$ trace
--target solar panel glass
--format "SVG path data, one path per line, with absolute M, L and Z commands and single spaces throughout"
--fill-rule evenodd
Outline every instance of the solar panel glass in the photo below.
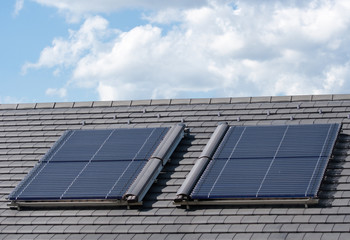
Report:
M 191 197 L 195 199 L 245 198 L 302 197 L 315 197 L 316 195 L 340 128 L 339 124 L 317 124 L 311 125 L 272 126 L 236 127 L 230 127 L 219 147 L 192 192 Z

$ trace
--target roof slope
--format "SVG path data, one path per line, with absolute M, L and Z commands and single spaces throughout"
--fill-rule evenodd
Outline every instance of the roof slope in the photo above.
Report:
M 99 102 L 51 103 L 0 105 L 0 239 L 168 239 L 350 239 L 350 159 L 349 155 L 350 141 L 350 95 L 298 96 L 207 99 L 188 99 Z M 321 187 L 320 204 L 310 208 L 281 206 L 254 206 L 250 207 L 226 206 L 194 207 L 189 210 L 173 206 L 172 201 L 176 196 L 176 192 L 189 172 L 217 125 L 220 121 L 225 121 L 232 125 L 272 125 L 326 123 L 342 123 L 343 131 L 336 146 L 334 159 L 331 160 L 326 173 L 326 178 Z M 92 129 L 170 126 L 183 121 L 190 130 L 189 135 L 183 139 L 155 183 L 146 196 L 143 209 L 102 209 L 32 210 L 20 211 L 8 209 L 6 197 L 26 174 L 54 143 L 66 129 Z

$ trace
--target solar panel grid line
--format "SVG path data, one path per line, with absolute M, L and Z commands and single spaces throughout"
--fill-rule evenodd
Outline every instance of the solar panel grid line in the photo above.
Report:
M 285 130 L 281 140 L 278 146 L 274 156 L 267 170 L 257 191 L 256 196 L 257 198 L 258 196 L 258 195 L 261 189 L 270 170 L 272 165 L 273 165 L 274 161 L 276 158 L 278 152 L 282 144 L 287 132 L 288 132 L 289 126 L 287 126 Z
M 63 141 L 64 144 L 73 133 L 72 129 L 67 131 L 65 131 L 62 136 L 58 139 L 48 151 L 40 160 L 40 162 L 41 162 L 48 158 L 50 159 L 54 153 L 55 155 L 58 150 L 57 149 Z
M 210 196 L 210 195 L 219 179 L 227 164 L 230 158 L 233 154 L 244 134 L 246 129 L 246 128 L 245 126 L 242 132 L 231 153 L 229 158 L 226 161 L 224 166 L 220 172 L 214 183 L 211 188 L 211 189 L 208 194 L 208 199 Z
M 149 135 L 146 139 L 141 147 L 135 155 L 134 157 L 127 166 L 123 172 L 115 182 L 114 184 L 105 197 L 105 199 L 107 199 L 115 187 L 126 172 L 136 158 L 139 153 L 140 153 L 142 149 L 146 144 L 147 142 L 153 134 L 156 128 L 153 128 L 153 129 Z
M 74 179 L 64 192 L 62 194 L 60 197 L 61 200 L 66 193 L 71 187 L 74 183 L 79 177 L 82 173 L 87 167 L 91 162 L 92 160 L 102 148 L 104 145 L 112 135 L 115 131 L 115 129 L 113 129 L 108 136 L 104 141 L 102 144 L 90 159 L 79 173 Z
M 336 138 L 335 136 L 330 136 L 332 137 L 329 137 L 327 145 L 327 151 L 329 152 L 325 152 L 321 157 L 325 158 L 324 157 L 328 158 L 331 153 L 332 149 L 332 148 L 335 144 L 337 139 Z M 340 130 L 340 125 L 336 124 L 332 124 L 330 127 L 329 131 L 333 128 L 337 131 L 333 131 L 331 132 L 335 135 L 338 135 Z M 318 175 L 319 177 L 323 177 L 327 167 L 327 164 L 324 164 L 322 168 L 320 167 L 318 170 Z M 319 189 L 320 187 L 321 182 L 314 181 L 313 188 L 314 189 Z M 325 149 L 324 151 L 326 151 Z
M 164 138 L 167 131 L 171 131 L 171 129 L 167 128 L 163 128 L 161 132 L 156 140 L 150 149 L 147 154 L 147 156 L 151 156 L 148 158 L 151 158 L 154 153 L 157 149 L 157 147 L 155 146 L 159 145 L 159 144 Z M 151 153 L 152 148 L 153 150 Z
M 324 141 L 324 143 L 316 164 L 312 174 L 308 183 L 308 185 L 305 192 L 305 197 L 307 194 L 314 176 L 317 168 L 319 164 L 320 159 L 324 150 L 325 150 L 325 145 L 328 139 L 332 125 L 331 125 L 328 130 L 327 135 L 327 136 Z
M 38 175 L 47 165 L 50 161 L 55 155 L 66 143 L 71 137 L 72 135 L 73 137 L 74 132 L 71 132 L 64 141 L 61 146 L 57 145 L 54 147 L 59 146 L 57 150 L 53 153 L 47 162 L 45 162 L 45 164 L 35 175 L 26 185 L 18 195 L 17 194 L 16 201 L 20 196 L 28 187 Z M 39 163 L 42 164 L 42 163 L 43 162 Z

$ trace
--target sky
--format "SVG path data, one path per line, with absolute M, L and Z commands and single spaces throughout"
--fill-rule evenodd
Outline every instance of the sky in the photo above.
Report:
M 153 0 L 144 1 L 138 0 L 7 0 L 0 3 L 0 103 L 49 102 L 178 98 L 198 98 L 256 96 L 275 96 L 309 94 L 333 94 L 350 92 L 350 0 L 241 0 L 179 0 L 175 1 Z

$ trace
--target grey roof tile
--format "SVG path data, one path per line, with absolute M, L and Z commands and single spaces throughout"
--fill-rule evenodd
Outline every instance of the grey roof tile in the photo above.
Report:
M 251 216 L 243 216 L 242 221 L 241 219 L 241 223 L 257 223 L 260 217 L 261 216 L 257 216 L 253 215 Z
M 279 232 L 282 226 L 282 224 L 265 224 L 263 231 L 264 232 Z
M 328 216 L 324 215 L 313 215 L 309 220 L 310 223 L 325 223 L 327 219 Z
M 232 224 L 229 230 L 229 232 L 237 233 L 240 232 L 245 232 L 245 231 L 248 226 L 248 224 Z
M 18 103 L 17 109 L 34 109 L 36 105 L 36 103 L 20 103 L 19 105 Z
M 317 224 L 316 228 L 315 229 L 316 232 L 331 232 L 334 226 L 334 224 Z
M 304 238 L 305 234 L 306 233 L 288 233 L 286 237 L 286 240 L 302 240 Z
M 194 233 L 197 226 L 198 225 L 186 224 L 181 224 L 181 225 L 178 230 L 178 232 L 185 233 Z
M 292 100 L 293 102 L 306 101 L 311 101 L 312 97 L 312 95 L 295 95 L 297 96 L 292 96 Z
M 133 225 L 128 231 L 128 233 L 141 233 L 145 232 L 145 229 L 149 226 L 145 225 Z
M 205 233 L 204 235 L 203 233 L 199 239 L 202 240 L 215 240 L 217 238 L 218 234 Z
M 115 236 L 115 240 L 131 240 L 134 236 L 134 234 L 118 234 L 117 236 L 113 235 Z M 153 235 L 152 234 L 150 239 L 157 239 L 159 239 L 158 238 L 152 238 Z M 156 236 L 158 237 L 158 235 L 154 235 Z M 160 239 L 161 239 L 163 238 L 159 238 Z
M 267 240 L 270 235 L 270 233 L 253 233 L 250 239 L 251 240 Z
M 237 233 L 233 239 L 236 240 L 248 240 L 252 237 L 252 233 Z
M 113 231 L 116 233 L 130 233 L 134 234 L 133 232 L 129 232 L 129 231 L 131 227 L 131 225 L 117 225 Z
M 86 225 L 79 231 L 82 233 L 96 233 L 96 232 L 99 227 L 99 225 Z
M 74 102 L 56 102 L 54 106 L 55 109 L 58 108 L 56 109 L 61 108 L 72 108 L 74 104 Z
M 52 226 L 50 225 L 38 225 L 33 231 L 33 233 L 48 233 L 48 232 Z
M 277 216 L 275 215 L 264 215 L 260 216 L 260 217 L 258 222 L 261 223 L 274 223 Z
M 350 233 L 341 233 L 339 237 L 339 240 L 346 240 L 350 239 Z
M 145 229 L 145 233 L 161 233 L 161 231 L 164 227 L 166 225 L 161 225 L 157 224 L 159 225 L 150 225 Z
M 208 224 L 204 225 L 197 225 L 196 229 L 195 227 L 195 232 L 198 233 L 210 233 L 212 229 L 214 226 L 214 224 Z
M 69 234 L 69 238 L 68 236 L 67 240 L 81 240 L 87 235 L 83 234 Z
M 190 240 L 199 239 L 201 235 L 202 234 L 186 234 L 186 236 L 185 234 L 181 240 Z
M 70 225 L 63 231 L 66 233 L 80 233 L 82 229 L 84 226 L 85 225 Z
M 265 224 L 249 224 L 245 231 L 248 232 L 262 232 L 265 227 Z
M 95 107 L 108 107 L 112 106 L 112 101 L 96 101 L 94 102 L 93 102 L 92 106 Z
M 271 102 L 289 102 L 293 99 L 292 98 L 291 96 L 274 96 L 272 97 L 271 98 Z
M 287 233 L 271 233 L 268 239 L 270 240 L 274 240 L 285 239 L 287 237 Z
M 182 226 L 180 225 L 165 225 L 162 229 L 162 233 L 177 233 L 179 228 Z
M 230 224 L 215 224 L 211 231 L 214 232 L 219 233 L 223 233 L 228 232 L 231 226 Z
M 104 235 L 100 234 L 88 234 L 84 236 L 83 240 L 98 240 Z
M 208 223 L 224 223 L 226 218 L 226 216 L 211 216 L 208 221 Z
M 333 100 L 333 95 L 313 95 L 312 97 L 312 101 L 328 101 L 326 100 L 330 101 Z
M 322 236 L 322 233 L 306 233 L 304 237 L 304 240 L 320 240 Z
M 0 104 L 0 110 L 9 110 L 13 109 L 13 110 L 17 108 L 18 104 Z
M 20 238 L 18 239 L 23 240 L 33 240 L 38 239 L 38 235 L 36 234 L 22 234 Z M 1 240 L 1 235 L 0 238 Z
M 291 223 L 294 216 L 292 215 L 279 215 L 275 220 L 276 223 Z
M 171 100 L 169 99 L 158 99 L 154 100 L 151 100 L 151 105 L 170 105 Z
M 308 223 L 311 216 L 309 215 L 295 215 L 292 220 L 293 223 Z
M 151 105 L 151 100 L 135 100 L 131 101 L 131 106 L 147 106 Z
M 262 97 L 252 97 L 251 99 L 251 103 L 255 103 L 260 102 L 258 103 L 263 102 L 271 102 L 271 97 L 269 96 L 264 96 Z
M 283 224 L 280 230 L 282 232 L 297 232 L 299 227 L 299 224 Z
M 298 231 L 301 232 L 313 232 L 315 230 L 316 226 L 316 224 L 300 224 L 298 228 Z
M 74 108 L 88 108 L 92 107 L 93 102 L 74 102 L 73 107 Z
M 349 222 L 347 223 L 340 223 L 334 224 L 333 231 L 338 232 L 349 232 L 350 230 L 350 224 Z
M 322 236 L 321 240 L 338 240 L 338 239 L 340 235 L 340 233 L 324 233 Z
M 251 99 L 251 97 L 238 97 L 234 98 L 231 98 L 231 103 L 235 104 L 244 103 L 250 103 Z
M 25 225 L 21 227 L 20 227 L 18 231 L 18 233 L 26 233 L 30 234 L 33 233 L 34 230 L 36 226 L 34 225 Z
M 190 100 L 190 104 L 209 104 L 211 99 L 209 98 L 195 98 Z
M 69 236 L 70 235 L 60 234 L 56 234 L 51 238 L 49 239 L 52 240 L 66 240 Z

